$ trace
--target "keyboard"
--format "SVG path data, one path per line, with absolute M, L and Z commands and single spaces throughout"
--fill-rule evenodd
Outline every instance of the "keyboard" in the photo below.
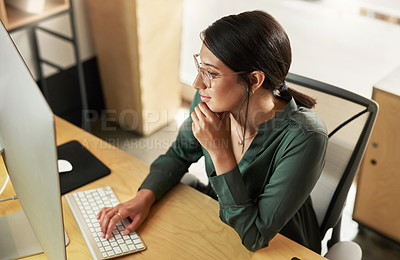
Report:
M 128 235 L 124 235 L 123 232 L 130 223 L 128 219 L 124 219 L 115 226 L 111 238 L 107 240 L 101 237 L 101 232 L 99 222 L 96 217 L 99 211 L 104 207 L 112 207 L 118 205 L 119 202 L 111 187 L 104 187 L 95 189 L 78 192 L 70 193 L 65 196 L 68 203 L 82 233 L 93 259 L 108 259 L 145 250 L 146 248 L 142 240 L 135 231 Z

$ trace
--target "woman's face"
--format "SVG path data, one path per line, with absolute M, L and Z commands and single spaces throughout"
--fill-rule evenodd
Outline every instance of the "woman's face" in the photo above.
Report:
M 237 113 L 239 110 L 242 103 L 246 96 L 246 87 L 238 81 L 237 74 L 228 75 L 211 79 L 210 87 L 208 87 L 204 84 L 203 79 L 199 72 L 192 86 L 199 91 L 202 101 L 206 103 L 212 112 L 221 112 L 228 111 L 232 113 Z M 223 63 L 203 44 L 200 53 L 201 67 L 213 76 L 234 73 L 234 71 L 229 68 Z

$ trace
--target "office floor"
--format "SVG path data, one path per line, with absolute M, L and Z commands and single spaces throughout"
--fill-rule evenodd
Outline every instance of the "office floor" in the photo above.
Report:
M 176 137 L 179 126 L 188 114 L 188 110 L 185 106 L 179 112 L 174 121 L 169 124 L 164 128 L 148 137 L 141 137 L 132 132 L 122 130 L 120 127 L 110 124 L 108 119 L 101 118 L 94 123 L 92 131 L 95 135 L 149 164 L 160 155 L 166 152 L 170 145 Z M 343 214 L 342 235 L 342 240 L 352 240 L 358 243 L 361 247 L 363 251 L 363 260 L 376 260 L 380 259 L 391 260 L 395 260 L 400 259 L 400 244 L 392 241 L 366 228 L 359 228 L 359 224 L 352 220 L 352 213 L 357 186 L 353 185 L 350 190 L 346 207 Z M 183 177 L 191 179 L 194 176 L 204 183 L 207 181 L 204 170 L 203 161 L 201 160 L 189 168 L 190 175 Z M 323 253 L 327 249 L 323 247 Z

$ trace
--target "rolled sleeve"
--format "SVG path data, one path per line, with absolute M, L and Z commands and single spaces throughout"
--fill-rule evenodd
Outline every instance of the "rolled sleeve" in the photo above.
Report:
M 249 195 L 241 174 L 238 167 L 236 167 L 230 171 L 220 175 L 214 176 L 209 179 L 212 186 L 214 190 L 218 197 L 219 202 L 221 206 L 225 206 L 244 205 L 248 204 L 250 200 Z

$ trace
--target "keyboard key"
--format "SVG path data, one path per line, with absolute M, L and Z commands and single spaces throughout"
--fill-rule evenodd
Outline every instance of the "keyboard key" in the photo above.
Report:
M 139 249 L 143 249 L 144 247 L 145 246 L 141 243 L 139 244 L 135 244 L 136 248 Z
M 105 193 L 103 189 L 102 189 L 98 190 L 98 192 L 100 197 L 104 197 L 105 195 Z
M 122 252 L 120 248 L 118 247 L 113 247 L 113 250 L 116 255 L 123 253 Z
M 121 248 L 123 253 L 125 253 L 129 251 L 128 246 L 124 244 L 120 245 Z
M 81 192 L 77 192 L 66 195 L 67 200 L 74 215 L 78 221 L 83 221 L 81 226 L 81 231 L 84 232 L 90 231 L 84 238 L 92 254 L 93 258 L 107 258 L 107 259 L 131 253 L 145 248 L 145 246 L 138 235 L 134 231 L 129 235 L 124 235 L 123 233 L 125 229 L 130 223 L 128 219 L 125 219 L 117 223 L 116 227 L 112 232 L 112 236 L 108 240 L 100 236 L 102 235 L 99 221 L 95 218 L 102 207 L 116 205 L 120 203 L 110 187 L 105 188 L 94 189 Z M 83 226 L 87 225 L 84 229 Z
M 134 234 L 130 234 L 130 238 L 133 239 L 138 239 L 139 238 L 138 235 L 133 233 Z

